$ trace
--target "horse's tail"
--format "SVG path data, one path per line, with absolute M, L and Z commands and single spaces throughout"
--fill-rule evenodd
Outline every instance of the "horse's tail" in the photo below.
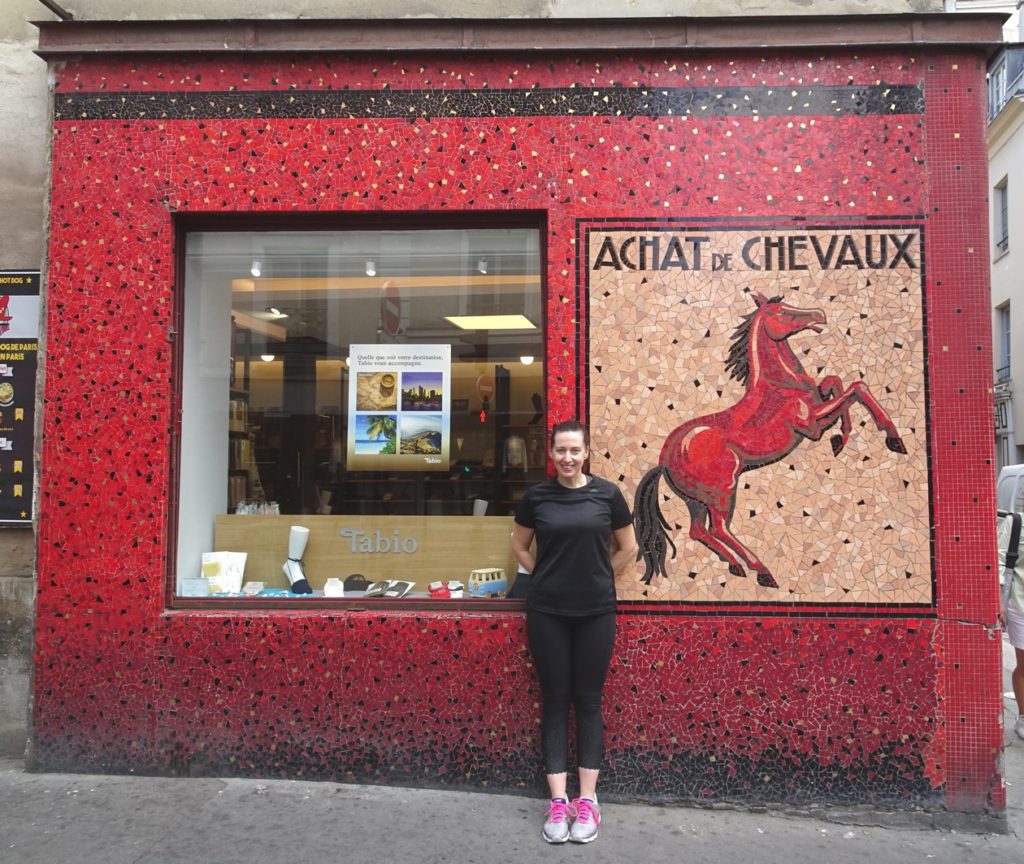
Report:
M 660 476 L 665 469 L 661 466 L 657 466 L 646 473 L 638 485 L 634 501 L 634 525 L 639 548 L 637 560 L 644 559 L 645 571 L 642 581 L 649 584 L 656 573 L 667 578 L 666 563 L 667 547 L 671 547 L 673 560 L 676 555 L 676 548 L 668 533 L 670 527 L 660 510 L 658 498 Z

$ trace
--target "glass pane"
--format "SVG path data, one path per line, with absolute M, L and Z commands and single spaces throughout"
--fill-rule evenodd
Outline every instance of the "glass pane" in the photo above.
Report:
M 545 474 L 544 353 L 539 231 L 531 228 L 289 232 L 192 232 L 186 239 L 178 566 L 179 592 L 203 594 L 201 553 L 218 551 L 225 516 L 302 516 L 423 517 L 508 516 L 527 487 Z

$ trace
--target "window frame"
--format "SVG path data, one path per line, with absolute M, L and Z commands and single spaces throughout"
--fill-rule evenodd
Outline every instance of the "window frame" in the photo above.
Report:
M 1012 359 L 1012 339 L 1010 302 L 1008 301 L 996 307 L 997 360 L 999 364 L 996 368 L 996 383 L 1010 380 L 1011 376 L 1010 370 Z
M 495 228 L 534 229 L 538 234 L 542 358 L 547 364 L 550 348 L 548 313 L 548 213 L 544 210 L 418 212 L 295 214 L 284 213 L 172 214 L 172 228 L 174 239 L 174 300 L 173 323 L 167 334 L 172 346 L 172 418 L 168 446 L 168 489 L 166 566 L 164 572 L 166 610 L 170 612 L 258 610 L 269 613 L 328 609 L 343 612 L 409 611 L 419 613 L 512 612 L 520 615 L 525 612 L 525 600 L 516 598 L 483 598 L 439 599 L 416 597 L 399 598 L 299 597 L 193 597 L 177 594 L 177 565 L 181 500 L 179 494 L 181 477 L 186 256 L 188 235 L 197 232 L 293 232 L 454 229 L 463 230 Z M 544 403 L 549 406 L 549 383 L 545 374 Z M 551 420 L 545 411 L 545 441 Z M 545 463 L 545 474 L 551 470 Z
M 994 192 L 993 211 L 993 230 L 994 256 L 993 260 L 997 260 L 1009 252 L 1009 200 L 1008 176 L 1004 176 L 993 188 Z
M 1007 66 L 1007 62 L 1004 54 L 992 68 L 989 74 L 988 89 L 988 119 L 990 123 L 999 114 L 1006 102 Z

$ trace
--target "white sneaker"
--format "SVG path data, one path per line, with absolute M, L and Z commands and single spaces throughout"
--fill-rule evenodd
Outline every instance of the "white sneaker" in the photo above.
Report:
M 1017 717 L 1014 727 L 1014 731 L 1019 738 L 1024 739 L 1024 714 L 1022 714 Z

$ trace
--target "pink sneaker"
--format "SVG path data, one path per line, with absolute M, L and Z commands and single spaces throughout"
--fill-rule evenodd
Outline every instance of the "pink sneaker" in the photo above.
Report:
M 578 843 L 589 843 L 598 837 L 598 827 L 600 823 L 600 808 L 595 800 L 580 797 L 574 800 L 570 806 L 575 816 L 569 835 L 570 841 Z
M 543 837 L 548 843 L 555 844 L 565 843 L 569 839 L 570 827 L 570 820 L 573 814 L 570 804 L 563 798 L 555 798 L 550 801 L 548 810 L 542 833 Z

